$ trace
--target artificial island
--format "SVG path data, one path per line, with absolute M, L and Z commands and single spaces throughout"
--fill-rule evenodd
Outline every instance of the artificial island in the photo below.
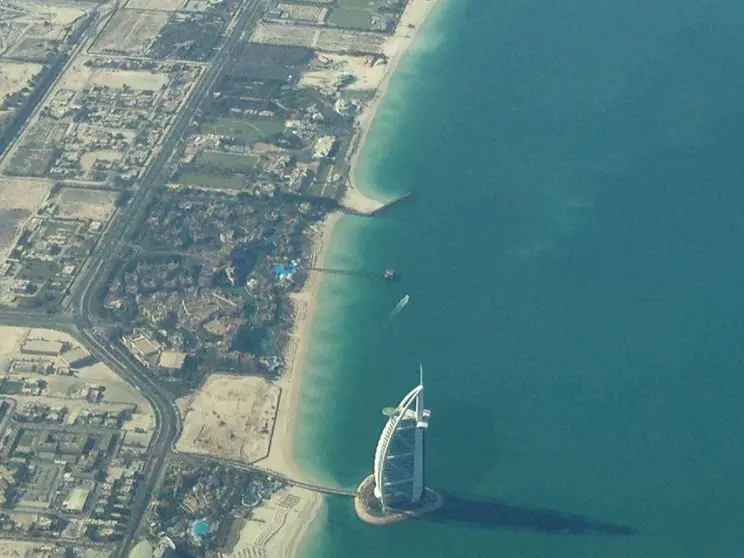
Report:
M 395 408 L 384 408 L 383 412 L 388 418 L 376 448 L 373 473 L 364 479 L 359 487 L 354 501 L 357 514 L 364 521 L 375 524 L 387 524 L 422 515 L 437 509 L 444 503 L 441 495 L 425 486 L 425 434 L 428 428 L 430 412 L 424 405 L 423 369 L 421 367 L 419 384 L 408 393 Z

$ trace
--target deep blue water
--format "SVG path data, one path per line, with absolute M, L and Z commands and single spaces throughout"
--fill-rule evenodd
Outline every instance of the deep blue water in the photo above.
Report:
M 744 506 L 741 472 L 744 461 L 744 110 L 744 3 L 737 0 L 498 0 L 449 0 L 430 22 L 396 77 L 367 144 L 359 177 L 385 196 L 413 189 L 417 197 L 376 220 L 344 218 L 334 235 L 330 265 L 378 271 L 392 266 L 403 274 L 401 283 L 331 277 L 324 282 L 313 334 L 298 430 L 298 456 L 309 469 L 343 486 L 355 486 L 371 469 L 375 441 L 384 422 L 380 408 L 396 403 L 416 382 L 419 361 L 426 369 L 427 401 L 433 412 L 427 445 L 429 485 L 454 495 L 440 518 L 381 528 L 360 524 L 346 499 L 329 499 L 327 521 L 317 525 L 305 554 L 309 557 L 438 556 L 571 557 L 730 557 L 742 555 Z M 389 313 L 406 292 L 412 301 L 398 317 Z

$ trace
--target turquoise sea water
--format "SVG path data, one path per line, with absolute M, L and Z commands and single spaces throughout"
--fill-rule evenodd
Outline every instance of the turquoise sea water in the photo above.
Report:
M 366 145 L 358 178 L 384 196 L 414 189 L 418 196 L 378 219 L 344 218 L 333 235 L 329 267 L 400 270 L 402 282 L 331 277 L 324 282 L 315 319 L 299 417 L 296 453 L 302 465 L 328 481 L 353 488 L 371 470 L 375 441 L 384 422 L 382 407 L 396 403 L 416 381 L 418 362 L 425 364 L 428 404 L 433 411 L 427 444 L 428 484 L 452 496 L 441 516 L 382 528 L 358 522 L 347 499 L 330 498 L 325 521 L 316 524 L 304 553 L 307 558 L 402 556 L 450 557 L 735 557 L 744 553 L 742 466 L 744 462 L 744 235 L 744 3 L 737 0 L 451 0 L 438 10 L 397 74 Z M 394 319 L 389 313 L 405 293 L 412 295 L 409 306 Z

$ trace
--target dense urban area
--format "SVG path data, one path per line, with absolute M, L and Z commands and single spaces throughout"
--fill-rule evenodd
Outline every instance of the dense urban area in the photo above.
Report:
M 359 141 L 359 116 L 374 97 L 387 69 L 386 42 L 396 31 L 407 0 L 7 0 L 0 3 L 0 437 L 0 556 L 101 558 L 115 556 L 186 556 L 271 557 L 276 531 L 306 498 L 293 480 L 264 466 L 292 340 L 292 324 L 301 306 L 296 299 L 313 267 L 319 226 L 331 212 L 361 212 L 346 201 L 351 156 Z M 246 524 L 258 522 L 258 535 L 249 540 Z

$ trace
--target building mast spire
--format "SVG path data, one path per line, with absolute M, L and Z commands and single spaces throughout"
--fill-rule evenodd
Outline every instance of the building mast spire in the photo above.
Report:
M 423 422 L 424 416 L 424 400 L 423 377 L 423 367 L 420 363 L 420 372 L 419 391 L 416 400 L 416 417 L 417 423 Z

